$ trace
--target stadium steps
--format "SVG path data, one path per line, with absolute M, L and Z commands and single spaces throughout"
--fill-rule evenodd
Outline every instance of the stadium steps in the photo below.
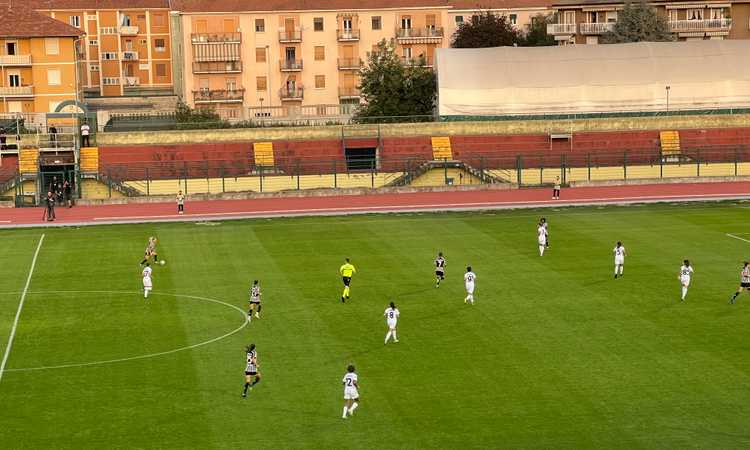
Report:
M 660 144 L 662 157 L 666 160 L 679 160 L 682 154 L 681 149 L 679 131 L 660 131 Z
M 19 156 L 19 169 L 20 173 L 25 174 L 36 174 L 38 171 L 38 167 L 39 149 L 21 149 Z
M 499 183 L 506 183 L 510 181 L 496 176 L 489 171 L 481 171 L 461 161 L 429 161 L 422 164 L 412 171 L 403 174 L 387 184 L 387 186 L 403 186 L 410 185 L 418 178 L 433 170 L 438 169 L 443 170 L 450 169 L 457 173 L 461 172 L 465 173 L 468 177 L 476 179 L 482 184 Z
M 450 137 L 432 137 L 431 140 L 434 160 L 453 160 L 453 154 L 451 146 Z
M 99 156 L 98 147 L 82 147 L 80 150 L 79 163 L 81 172 L 91 172 L 93 173 L 98 172 L 99 164 Z
M 257 142 L 253 143 L 254 159 L 254 165 L 257 167 L 274 167 L 275 163 L 274 157 L 273 142 Z

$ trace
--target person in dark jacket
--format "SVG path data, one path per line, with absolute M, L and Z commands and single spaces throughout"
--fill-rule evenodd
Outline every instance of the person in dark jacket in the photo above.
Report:
M 44 199 L 45 211 L 43 218 L 43 220 L 52 221 L 56 220 L 54 208 L 55 206 L 55 199 L 53 195 L 52 191 L 49 191 L 46 198 Z

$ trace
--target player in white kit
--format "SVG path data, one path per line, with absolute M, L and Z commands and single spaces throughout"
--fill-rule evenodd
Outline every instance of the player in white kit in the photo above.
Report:
M 384 315 L 389 329 L 386 335 L 384 344 L 388 344 L 387 343 L 392 335 L 394 343 L 399 343 L 396 330 L 397 323 L 400 313 L 393 302 L 390 302 L 390 306 L 386 309 Z
M 149 294 L 152 289 L 152 281 L 151 277 L 152 273 L 152 269 L 147 261 L 142 271 L 142 278 L 144 294 L 144 299 L 148 299 L 147 298 Z
M 351 416 L 356 408 L 357 408 L 359 403 L 358 384 L 358 377 L 355 371 L 354 365 L 348 365 L 347 372 L 343 378 L 342 382 L 344 386 L 344 396 L 345 404 L 343 410 L 342 418 L 346 420 L 347 415 Z
M 689 260 L 685 259 L 681 268 L 678 277 L 680 281 L 682 288 L 681 301 L 684 301 L 687 294 L 689 285 L 691 281 L 691 277 L 694 271 L 692 266 L 690 264 Z
M 623 276 L 624 261 L 626 254 L 625 248 L 619 240 L 613 250 L 614 256 L 614 265 L 615 263 L 614 272 L 614 278 L 616 279 Z
M 547 229 L 545 225 L 541 223 L 537 227 L 539 251 L 541 257 L 543 256 L 547 243 Z
M 474 304 L 474 299 L 473 294 L 475 289 L 475 285 L 476 275 L 472 270 L 471 266 L 468 266 L 464 278 L 467 295 L 464 301 L 466 303 Z

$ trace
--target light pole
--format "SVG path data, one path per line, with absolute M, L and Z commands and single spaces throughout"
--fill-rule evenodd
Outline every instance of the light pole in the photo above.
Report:
M 666 87 L 665 85 L 666 97 L 666 111 L 669 112 L 669 96 L 671 87 L 668 84 Z
M 262 97 L 259 98 L 260 104 L 260 116 L 262 119 L 263 115 L 263 104 L 264 98 Z

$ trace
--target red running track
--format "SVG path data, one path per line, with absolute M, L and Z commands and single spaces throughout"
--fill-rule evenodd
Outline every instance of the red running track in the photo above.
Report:
M 42 222 L 43 208 L 18 208 L 0 209 L 0 228 L 32 226 L 92 225 L 97 224 L 208 220 L 277 217 L 428 211 L 456 211 L 607 204 L 644 203 L 671 201 L 698 201 L 739 199 L 750 198 L 750 182 L 726 182 L 722 183 L 665 184 L 567 188 L 562 190 L 562 200 L 551 200 L 551 189 L 474 190 L 469 191 L 425 192 L 319 197 L 282 197 L 241 200 L 186 201 L 185 215 L 177 215 L 175 203 L 141 203 L 94 206 L 77 206 L 71 209 L 56 207 L 57 220 L 53 222 Z

